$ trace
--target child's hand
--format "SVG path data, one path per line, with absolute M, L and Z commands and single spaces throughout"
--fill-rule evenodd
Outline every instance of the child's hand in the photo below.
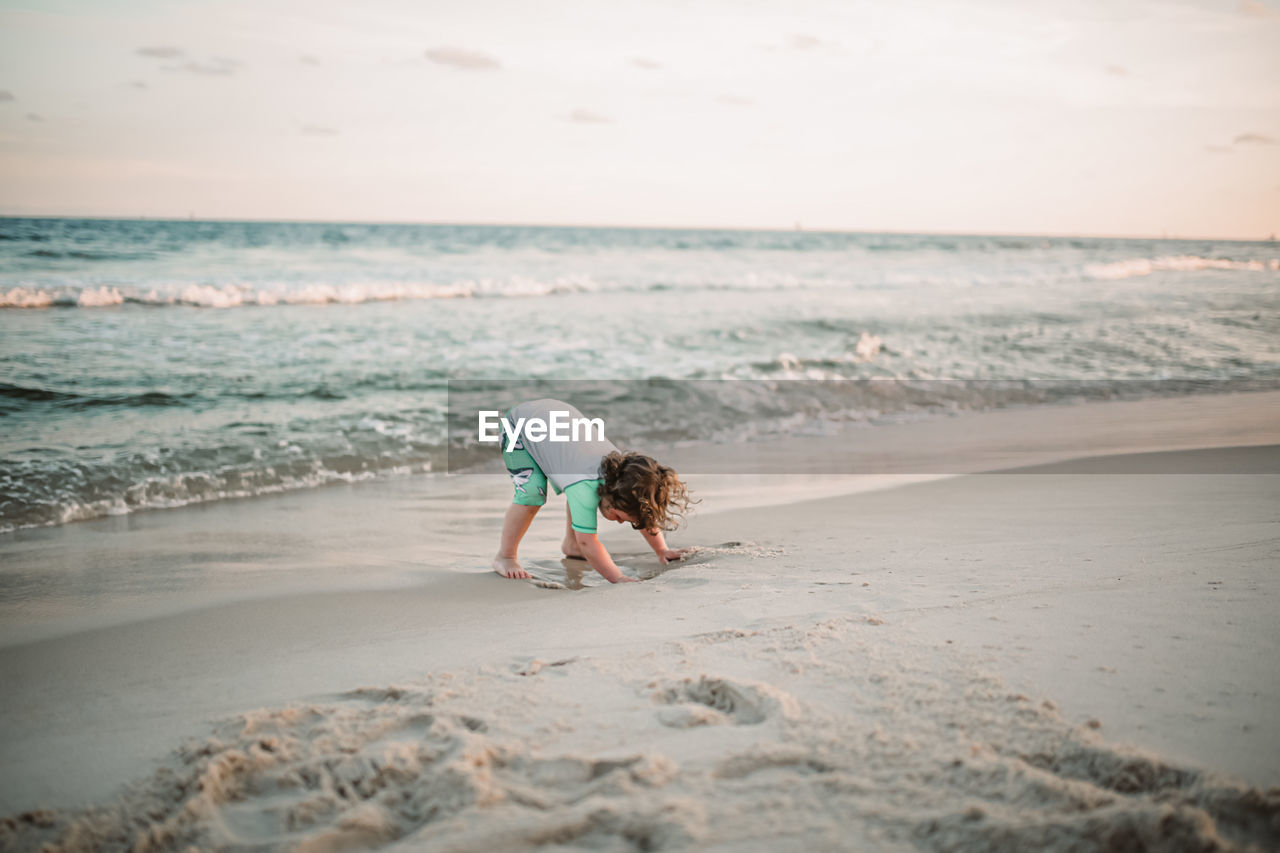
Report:
M 630 583 L 639 582 L 639 580 L 628 576 L 624 574 L 620 574 L 618 578 L 610 580 L 610 583 Z
M 658 554 L 659 559 L 662 564 L 666 565 L 671 562 L 681 560 L 693 550 L 692 548 L 683 548 L 679 549 L 668 549 Z

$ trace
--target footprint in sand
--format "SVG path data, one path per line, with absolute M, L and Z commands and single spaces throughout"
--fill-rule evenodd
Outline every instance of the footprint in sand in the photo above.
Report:
M 668 706 L 660 710 L 658 715 L 660 723 L 675 728 L 690 728 L 703 725 L 729 724 L 734 725 L 753 725 L 762 723 L 774 716 L 793 716 L 798 708 L 795 699 L 788 694 L 767 684 L 728 680 L 703 675 L 696 681 L 691 678 L 659 684 L 652 695 L 654 700 Z

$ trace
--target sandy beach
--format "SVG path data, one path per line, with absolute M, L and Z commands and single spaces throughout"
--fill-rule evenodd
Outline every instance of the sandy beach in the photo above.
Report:
M 16 2 L 0 6 L 0 815 L 1 853 L 1280 853 L 1280 0 L 1156 3 L 1067 2 L 449 3 L 201 0 L 183 3 Z
M 485 570 L 504 489 L 481 477 L 451 477 L 451 488 L 478 493 L 448 532 L 415 515 L 434 498 L 403 485 L 372 484 L 148 514 L 137 537 L 155 543 L 157 526 L 216 534 L 223 514 L 290 519 L 291 552 L 267 536 L 224 547 L 246 570 L 285 558 L 374 570 L 371 582 L 198 605 L 167 599 L 169 612 L 22 641 L 10 635 L 0 653 L 4 739 L 0 749 L 0 843 L 7 849 L 187 849 L 407 850 L 1274 849 L 1280 842 L 1280 628 L 1275 618 L 1280 441 L 1274 393 L 1077 406 L 1069 431 L 1103 423 L 1095 453 L 1064 462 L 1061 437 L 1026 433 L 1017 459 L 1044 465 L 859 491 L 853 481 L 814 500 L 778 487 L 774 506 L 737 505 L 714 490 L 676 543 L 700 546 L 688 560 L 662 569 L 631 531 L 609 530 L 604 541 L 641 584 L 573 589 L 579 568 L 555 558 L 563 511 L 554 503 L 523 546 L 536 582 L 508 582 Z M 105 538 L 110 519 L 24 537 L 6 546 L 5 560 L 66 559 L 67 535 Z M 1149 427 L 1176 406 L 1185 428 L 1179 436 Z M 892 428 L 904 431 L 973 426 L 960 419 Z M 333 517 L 367 522 L 335 540 Z M 1026 413 L 973 416 L 1015 423 Z M 404 564 L 417 572 L 376 574 Z

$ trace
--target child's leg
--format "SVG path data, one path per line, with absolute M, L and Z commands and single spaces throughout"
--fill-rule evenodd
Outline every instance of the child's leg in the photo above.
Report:
M 492 564 L 495 571 L 507 578 L 530 578 L 528 572 L 523 569 L 517 558 L 518 546 L 541 506 L 512 503 L 508 508 L 505 516 L 499 551 Z
M 492 564 L 494 571 L 505 577 L 522 579 L 530 577 L 517 560 L 517 551 L 519 544 L 537 512 L 546 500 L 547 478 L 530 454 L 520 445 L 511 451 L 504 450 L 503 459 L 514 486 L 515 494 L 505 516 L 499 551 Z
M 581 549 L 577 542 L 572 526 L 572 514 L 566 501 L 566 528 L 565 537 L 562 543 L 562 551 L 566 557 L 578 559 L 585 559 Z

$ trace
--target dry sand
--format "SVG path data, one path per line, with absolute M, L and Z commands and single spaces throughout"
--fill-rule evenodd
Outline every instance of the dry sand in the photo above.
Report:
M 1280 848 L 1280 577 L 1280 453 L 1274 394 L 1231 403 L 1262 416 L 1247 436 L 1224 427 L 1224 442 L 1259 446 L 1082 460 L 1043 470 L 964 476 L 894 489 L 698 516 L 674 542 L 704 545 L 690 560 L 662 571 L 631 531 L 611 530 L 605 542 L 646 583 L 572 591 L 504 580 L 491 573 L 438 572 L 414 588 L 309 594 L 224 604 L 0 649 L 4 739 L 0 753 L 0 847 L 31 850 L 52 841 L 64 848 L 390 850 L 1250 849 Z M 569 578 L 552 551 L 558 524 L 543 523 L 526 552 L 547 581 Z M 1112 449 L 1138 450 L 1127 437 Z

